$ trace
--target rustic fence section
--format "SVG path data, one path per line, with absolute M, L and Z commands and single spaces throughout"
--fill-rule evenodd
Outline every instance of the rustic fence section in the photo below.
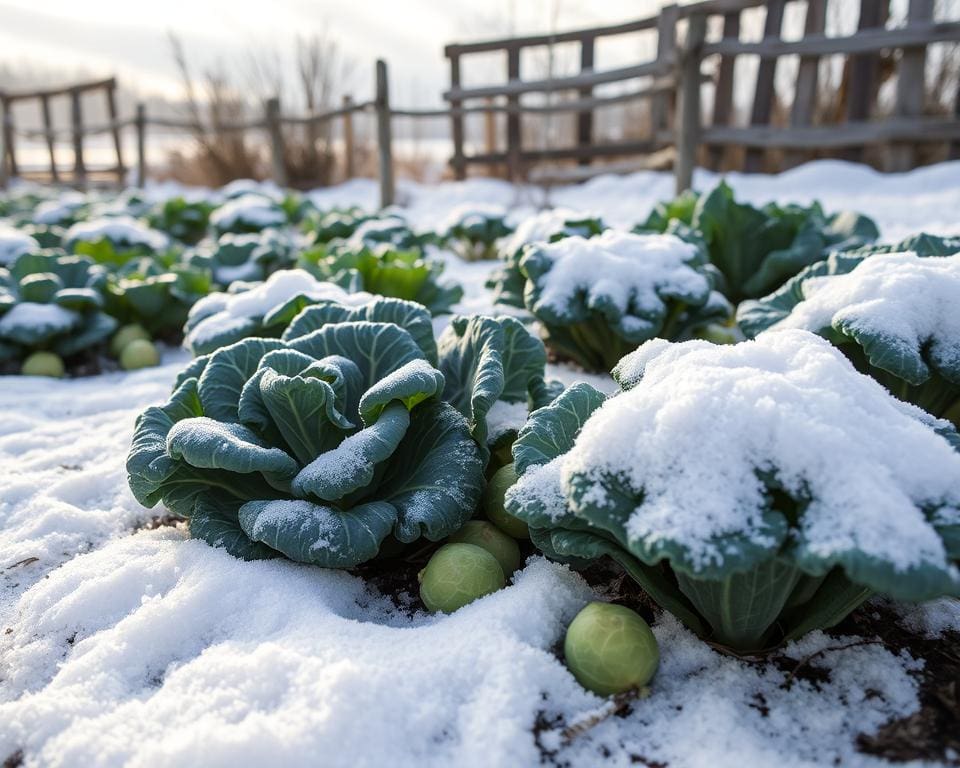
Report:
M 473 165 L 502 165 L 516 181 L 541 161 L 565 160 L 588 166 L 596 158 L 635 156 L 672 160 L 678 189 L 688 188 L 699 157 L 710 168 L 731 167 L 727 149 L 742 149 L 742 169 L 750 171 L 769 169 L 769 150 L 777 150 L 781 167 L 793 165 L 816 153 L 832 152 L 860 160 L 867 146 L 885 146 L 888 170 L 906 170 L 917 163 L 917 147 L 928 142 L 948 143 L 952 157 L 960 157 L 960 93 L 951 114 L 925 116 L 924 77 L 928 47 L 937 42 L 960 42 L 960 21 L 934 19 L 934 0 L 909 0 L 906 25 L 887 30 L 886 0 L 860 0 L 856 33 L 830 37 L 825 32 L 829 4 L 857 0 L 705 0 L 699 3 L 664 7 L 657 16 L 622 24 L 563 33 L 449 45 L 444 50 L 450 62 L 451 86 L 444 96 L 449 105 L 439 109 L 399 109 L 390 104 L 387 64 L 381 60 L 376 63 L 375 99 L 364 103 L 345 98 L 341 108 L 300 116 L 283 115 L 278 99 L 268 99 L 261 118 L 216 127 L 218 131 L 262 131 L 268 139 L 273 180 L 286 184 L 283 127 L 342 120 L 347 175 L 354 171 L 354 116 L 361 112 L 375 115 L 382 205 L 394 202 L 392 123 L 394 117 L 449 119 L 453 144 L 451 164 L 455 176 L 462 179 Z M 44 139 L 50 155 L 49 179 L 83 188 L 94 173 L 126 181 L 120 131 L 131 128 L 136 132 L 136 182 L 141 185 L 147 177 L 147 136 L 151 126 L 202 133 L 211 130 L 195 123 L 149 116 L 141 103 L 132 119 L 118 119 L 113 79 L 43 91 L 0 94 L 0 185 L 20 174 L 15 147 L 16 136 Z M 597 108 L 640 100 L 650 100 L 650 134 L 641 140 L 598 143 L 593 119 Z M 815 124 L 820 59 L 836 55 L 845 57 L 845 121 L 828 125 Z M 597 40 L 640 32 L 657 33 L 656 57 L 633 65 L 599 71 L 595 69 Z M 521 54 L 525 49 L 564 43 L 579 44 L 579 72 L 572 76 L 521 79 Z M 522 143 L 523 115 L 571 113 L 576 127 L 574 146 L 541 149 L 525 148 Z M 506 81 L 495 85 L 463 87 L 464 62 L 477 53 L 504 53 Z M 883 51 L 900 51 L 893 111 L 887 118 L 870 119 L 876 110 L 880 56 Z M 760 58 L 746 125 L 734 125 L 736 60 L 745 56 Z M 792 102 L 785 125 L 774 125 L 777 64 L 784 56 L 799 58 Z M 112 133 L 117 162 L 108 168 L 88 169 L 84 156 L 84 136 Z M 98 90 L 105 93 L 110 121 L 100 127 L 84 124 L 80 96 Z M 16 129 L 12 104 L 32 99 L 40 102 L 43 130 Z M 467 154 L 464 117 L 474 114 L 484 114 L 487 151 Z M 782 39 L 786 7 L 803 4 L 805 11 L 803 36 L 794 40 Z M 766 11 L 761 41 L 740 40 L 744 12 L 761 8 Z M 63 97 L 70 98 L 70 129 L 57 131 L 52 126 L 51 101 Z M 65 139 L 73 145 L 73 169 L 66 173 L 57 165 L 54 142 Z M 637 88 L 599 97 L 594 87 L 642 80 Z M 525 95 L 575 93 L 563 101 L 532 104 L 524 101 Z M 506 115 L 506 148 L 497 150 L 494 115 Z M 706 116 L 701 97 L 705 79 L 713 89 L 712 113 Z M 705 62 L 716 63 L 712 76 L 705 75 Z M 707 36 L 711 28 L 723 29 L 717 40 Z M 592 168 L 579 168 L 578 173 L 590 175 Z
M 934 21 L 932 0 L 910 0 L 906 26 L 894 29 L 884 29 L 886 4 L 875 0 L 860 0 L 860 14 L 857 33 L 845 36 L 825 36 L 826 0 L 769 0 L 765 2 L 726 0 L 724 34 L 720 40 L 689 45 L 689 55 L 702 61 L 712 56 L 720 56 L 720 76 L 731 72 L 735 56 L 754 55 L 761 59 L 748 126 L 736 127 L 727 124 L 732 110 L 732 91 L 718 83 L 713 120 L 702 128 L 695 140 L 678 147 L 678 152 L 695 153 L 701 144 L 711 148 L 711 162 L 719 163 L 718 147 L 746 147 L 744 171 L 762 170 L 765 150 L 786 150 L 789 165 L 799 161 L 805 151 L 846 149 L 845 157 L 860 159 L 867 145 L 891 144 L 886 163 L 887 170 L 907 170 L 915 165 L 917 145 L 926 142 L 948 142 L 960 139 L 960 121 L 956 116 L 934 117 L 924 115 L 926 47 L 936 42 L 960 42 L 960 21 Z M 840 54 L 850 60 L 845 122 L 813 126 L 813 111 L 820 57 Z M 801 57 L 788 126 L 770 126 L 771 105 L 774 98 L 774 76 L 777 60 L 788 55 Z M 877 67 L 881 51 L 899 50 L 895 103 L 892 116 L 870 120 L 877 99 Z M 753 43 L 739 40 L 739 22 L 734 16 L 759 5 L 767 6 L 763 39 Z M 784 7 L 791 2 L 805 5 L 806 20 L 803 38 L 791 41 L 781 39 Z M 681 164 L 684 172 L 678 175 L 678 187 L 689 186 L 689 161 Z M 711 7 L 689 6 L 691 17 L 711 15 Z M 689 80 L 681 88 L 695 87 Z
M 575 160 L 582 165 L 597 157 L 652 153 L 670 141 L 657 133 L 666 126 L 656 117 L 652 122 L 651 136 L 646 140 L 599 144 L 594 141 L 593 120 L 595 110 L 604 106 L 645 98 L 653 99 L 655 115 L 666 115 L 666 105 L 675 87 L 675 33 L 678 14 L 676 6 L 669 6 L 658 16 L 622 24 L 556 34 L 509 38 L 475 43 L 448 45 L 443 51 L 450 62 L 451 88 L 443 96 L 449 102 L 453 145 L 452 168 L 456 178 L 463 179 L 470 164 L 506 164 L 508 178 L 519 180 L 529 165 L 544 160 Z M 656 30 L 659 40 L 656 58 L 632 66 L 596 71 L 594 67 L 596 41 L 601 38 L 631 34 Z M 574 146 L 535 150 L 522 147 L 522 114 L 549 114 L 573 111 L 576 115 L 576 142 Z M 525 49 L 555 45 L 574 42 L 580 46 L 580 71 L 577 75 L 524 80 L 521 76 L 521 54 Z M 489 145 L 484 153 L 467 154 L 465 148 L 464 116 L 473 113 L 490 113 L 506 112 L 506 149 L 499 152 Z M 462 85 L 462 62 L 466 56 L 499 52 L 505 54 L 507 82 L 501 84 L 468 88 Z M 632 81 L 641 78 L 650 81 L 630 93 L 604 97 L 594 96 L 594 86 Z M 553 104 L 523 105 L 522 96 L 553 94 L 563 91 L 576 92 L 577 99 Z

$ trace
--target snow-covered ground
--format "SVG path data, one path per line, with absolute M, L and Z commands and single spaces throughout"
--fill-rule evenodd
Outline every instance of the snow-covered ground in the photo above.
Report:
M 182 527 L 151 529 L 150 520 L 164 511 L 142 509 L 127 490 L 124 463 L 137 412 L 165 398 L 187 353 L 171 349 L 158 369 L 69 381 L 0 377 L 0 761 L 35 766 L 524 766 L 550 762 L 563 765 L 769 766 L 874 765 L 882 762 L 856 751 L 856 737 L 919 708 L 918 660 L 890 647 L 815 633 L 786 648 L 778 664 L 735 659 L 713 651 L 665 614 L 653 625 L 663 657 L 649 697 L 581 732 L 577 727 L 613 706 L 581 689 L 555 652 L 569 619 L 595 594 L 579 575 L 535 556 L 505 589 L 445 617 L 399 607 L 353 575 L 280 561 L 244 563 L 188 537 Z M 729 175 L 737 196 L 755 202 L 820 200 L 826 209 L 853 208 L 874 217 L 888 241 L 923 230 L 938 234 L 960 233 L 960 162 L 893 176 L 829 160 L 773 177 Z M 618 226 L 632 226 L 672 190 L 669 174 L 643 173 L 551 190 L 550 203 L 599 213 Z M 401 195 L 416 226 L 433 228 L 455 206 L 470 201 L 506 205 L 519 217 L 543 204 L 543 193 L 487 179 L 433 186 L 401 185 Z M 893 609 L 920 636 L 960 628 L 958 603 L 942 601 L 930 606 Z M 448 273 L 466 286 L 461 312 L 490 310 L 483 283 L 491 264 L 451 262 Z M 376 183 L 360 180 L 312 194 L 322 205 L 375 205 Z M 610 381 L 553 366 L 550 373 L 568 383 L 581 378 L 610 390 Z M 789 671 L 802 661 L 828 671 L 815 680 Z M 696 185 L 707 187 L 716 177 L 698 172 Z

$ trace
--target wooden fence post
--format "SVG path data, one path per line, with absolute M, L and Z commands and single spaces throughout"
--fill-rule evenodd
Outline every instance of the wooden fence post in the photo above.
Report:
M 355 142 L 353 122 L 353 113 L 350 111 L 345 111 L 343 115 L 344 164 L 344 174 L 346 179 L 351 179 L 355 174 Z M 344 110 L 350 110 L 353 106 L 353 98 L 349 95 L 344 95 L 342 103 Z
M 117 164 L 116 168 L 118 185 L 122 187 L 125 183 L 126 169 L 123 160 L 122 144 L 120 128 L 117 123 L 118 117 L 115 95 L 115 91 L 116 85 L 114 81 L 106 86 L 106 95 L 109 118 L 112 124 L 111 130 L 116 156 Z
M 719 64 L 712 116 L 710 125 L 719 127 L 730 125 L 733 109 L 733 82 L 736 59 L 735 55 L 721 55 Z M 739 39 L 740 33 L 740 21 L 741 11 L 735 10 L 724 15 L 722 39 Z M 722 145 L 710 145 L 708 149 L 708 167 L 713 171 L 721 170 L 726 152 L 726 148 Z
M 677 66 L 676 57 L 676 45 L 677 23 L 679 16 L 679 11 L 677 5 L 670 5 L 661 9 L 658 19 L 657 61 L 670 71 L 676 71 Z M 668 127 L 669 101 L 669 95 L 665 93 L 654 96 L 650 103 L 651 141 L 656 147 L 658 134 Z
M 801 56 L 796 81 L 794 101 L 789 121 L 792 128 L 812 125 L 816 101 L 818 84 L 819 56 Z M 825 28 L 827 0 L 807 0 L 804 35 L 823 35 Z M 784 160 L 781 170 L 795 166 L 803 162 L 809 154 L 802 151 L 786 150 L 784 154 Z
M 273 181 L 279 186 L 284 188 L 289 186 L 285 160 L 285 152 L 282 127 L 280 120 L 280 99 L 276 96 L 265 100 L 265 122 L 270 144 L 271 160 L 271 172 Z
M 878 89 L 877 78 L 879 59 L 879 51 L 849 56 L 847 63 L 848 82 L 847 91 L 846 118 L 848 122 L 860 122 L 869 119 Z M 881 28 L 885 25 L 888 13 L 889 4 L 878 0 L 861 0 L 857 31 L 875 28 Z M 854 162 L 862 162 L 864 146 L 851 147 L 840 153 L 841 158 Z
M 8 165 L 7 161 L 8 147 L 7 140 L 8 130 L 7 126 L 8 122 L 8 106 L 5 98 L 0 97 L 0 189 L 6 189 L 8 182 Z
M 507 178 L 512 181 L 519 181 L 521 174 L 522 131 L 520 111 L 508 111 L 506 119 L 507 133 Z M 509 83 L 520 79 L 520 56 L 521 50 L 517 45 L 513 45 L 508 48 L 507 74 Z M 518 110 L 520 103 L 519 95 L 513 94 L 507 96 L 507 106 L 513 110 Z
M 49 98 L 47 94 L 41 95 L 41 108 L 44 128 L 45 138 L 48 150 L 50 166 L 51 179 L 54 184 L 59 183 L 59 176 L 56 162 L 54 137 Z
M 395 194 L 393 170 L 391 120 L 389 97 L 388 71 L 386 62 L 379 58 L 376 63 L 376 96 L 375 100 L 379 161 L 380 198 L 381 208 L 393 205 Z
M 773 98 L 777 58 L 761 59 L 757 74 L 756 87 L 752 109 L 750 125 L 768 125 L 772 114 Z M 781 33 L 786 0 L 766 0 L 766 17 L 764 25 L 764 40 L 780 38 Z M 748 148 L 744 160 L 744 171 L 752 173 L 764 171 L 765 151 L 761 148 Z
M 586 148 L 592 144 L 593 109 L 587 109 L 577 113 L 577 146 Z M 594 66 L 595 38 L 590 35 L 581 39 L 581 57 L 580 68 L 581 74 L 592 71 Z M 578 96 L 582 99 L 589 99 L 593 93 L 592 85 L 578 89 Z M 578 164 L 582 166 L 589 166 L 591 161 L 589 156 L 585 156 L 579 159 Z
M 71 118 L 74 159 L 74 169 L 73 186 L 81 190 L 86 189 L 86 169 L 83 154 L 83 134 L 81 96 L 81 91 L 75 88 L 70 91 L 71 105 Z
M 141 188 L 145 187 L 147 176 L 146 141 L 146 105 L 141 102 L 136 105 L 136 116 L 135 121 L 137 148 L 137 185 Z
M 706 15 L 694 13 L 689 18 L 685 41 L 677 70 L 678 104 L 678 113 L 676 123 L 675 189 L 677 194 L 691 188 L 693 172 L 700 135 L 701 47 L 704 41 L 706 30 Z
M 495 102 L 494 97 L 487 97 L 484 102 L 488 109 L 484 114 L 484 150 L 486 154 L 491 155 L 495 154 L 497 149 L 497 142 L 496 119 L 493 109 Z M 491 165 L 492 175 L 498 175 L 496 165 Z
M 894 113 L 894 117 L 915 118 L 922 116 L 924 107 L 926 46 L 903 49 L 898 69 Z M 916 146 L 908 142 L 897 142 L 890 147 L 887 170 L 901 172 L 909 170 L 916 165 Z M 908 25 L 921 24 L 932 21 L 934 8 L 933 0 L 910 0 L 907 21 Z
M 15 146 L 15 139 L 14 118 L 12 108 L 12 100 L 8 99 L 4 99 L 4 112 L 2 126 L 3 133 L 5 138 L 7 169 L 9 178 L 17 178 L 19 175 L 19 169 L 16 157 Z
M 458 99 L 450 99 L 451 115 L 451 125 L 453 145 L 453 155 L 451 163 L 456 181 L 466 179 L 466 165 L 464 153 L 464 117 L 459 111 L 464 103 Z M 452 49 L 448 49 L 446 54 L 450 57 L 451 75 L 451 89 L 455 90 L 460 88 L 460 58 L 459 53 Z

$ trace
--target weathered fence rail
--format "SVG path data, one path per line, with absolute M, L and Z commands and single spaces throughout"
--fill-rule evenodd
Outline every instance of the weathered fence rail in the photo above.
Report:
M 453 149 L 450 164 L 456 178 L 464 178 L 472 165 L 503 166 L 511 179 L 528 178 L 541 162 L 574 161 L 584 167 L 599 159 L 614 160 L 596 170 L 623 168 L 616 160 L 638 156 L 643 164 L 672 162 L 679 190 L 689 186 L 695 164 L 731 168 L 731 149 L 740 153 L 739 167 L 747 171 L 772 170 L 770 152 L 776 150 L 779 167 L 788 167 L 816 154 L 833 153 L 859 161 L 868 147 L 883 145 L 888 170 L 904 170 L 916 164 L 918 147 L 925 143 L 947 143 L 951 157 L 960 157 L 960 92 L 951 114 L 926 115 L 924 75 L 929 45 L 960 42 L 960 20 L 934 19 L 934 0 L 909 0 L 905 25 L 886 29 L 888 0 L 860 0 L 856 33 L 827 36 L 828 4 L 857 0 L 706 0 L 700 3 L 666 6 L 656 16 L 621 24 L 574 31 L 449 45 L 443 50 L 450 63 L 450 87 L 443 95 L 448 105 L 438 109 L 397 109 L 390 103 L 387 64 L 377 61 L 374 99 L 360 103 L 346 97 L 341 107 L 307 115 L 284 115 L 278 99 L 268 99 L 259 118 L 215 126 L 149 115 L 141 103 L 132 118 L 117 117 L 114 79 L 32 92 L 0 92 L 0 187 L 19 172 L 16 138 L 43 139 L 48 147 L 50 180 L 84 187 L 92 175 L 109 175 L 122 184 L 127 178 L 120 132 L 133 129 L 136 136 L 136 183 L 146 180 L 148 135 L 155 128 L 196 132 L 260 131 L 267 137 L 272 178 L 286 184 L 283 127 L 342 121 L 347 175 L 354 170 L 354 117 L 361 112 L 375 116 L 382 204 L 390 204 L 394 198 L 392 138 L 394 118 L 449 119 Z M 650 103 L 647 135 L 608 142 L 598 142 L 593 118 L 600 108 L 642 101 Z M 650 60 L 604 70 L 595 69 L 597 43 L 607 38 L 637 33 L 656 33 L 655 54 Z M 845 57 L 844 114 L 841 121 L 820 125 L 816 111 L 821 59 L 832 56 Z M 579 45 L 579 72 L 571 75 L 522 78 L 522 53 L 528 48 Z M 532 147 L 523 145 L 523 116 L 569 114 L 576 118 L 573 145 Z M 464 86 L 464 67 L 478 54 L 503 53 L 505 81 L 470 87 Z M 894 103 L 890 115 L 876 116 L 881 53 L 897 51 Z M 84 137 L 112 134 L 117 162 L 105 168 L 88 168 L 84 155 Z M 736 124 L 736 96 L 744 94 L 745 84 L 735 76 L 739 57 L 759 59 L 745 126 Z M 81 95 L 102 90 L 111 120 L 101 125 L 84 124 Z M 30 99 L 40 103 L 43 129 L 21 129 L 14 124 L 12 106 Z M 776 89 L 777 65 L 785 56 L 799 59 L 790 105 Z M 468 154 L 464 121 L 475 114 L 484 116 L 485 149 Z M 790 4 L 804 7 L 803 35 L 797 39 L 783 39 L 785 12 Z M 764 12 L 762 40 L 740 39 L 746 11 Z M 50 104 L 61 97 L 70 99 L 70 126 L 54 129 Z M 73 169 L 59 168 L 54 150 L 57 141 L 69 141 L 73 150 Z M 499 149 L 494 115 L 505 115 L 505 141 Z M 710 115 L 704 110 L 703 88 L 713 89 Z M 618 93 L 598 94 L 596 88 L 613 84 L 622 87 Z M 576 173 L 585 178 L 593 169 L 582 167 Z M 776 106 L 788 117 L 776 117 Z M 540 96 L 538 104 L 524 99 Z

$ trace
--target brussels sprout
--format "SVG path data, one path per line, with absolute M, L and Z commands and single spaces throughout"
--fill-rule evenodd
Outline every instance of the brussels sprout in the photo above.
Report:
M 119 358 L 124 349 L 133 341 L 140 340 L 151 342 L 150 336 L 144 328 L 139 324 L 130 324 L 122 327 L 115 333 L 110 342 L 110 351 L 114 357 Z
M 504 507 L 505 493 L 517 480 L 517 475 L 513 462 L 500 468 L 490 480 L 482 500 L 483 509 L 488 519 L 492 522 L 502 531 L 517 539 L 525 539 L 530 538 L 527 523 L 507 512 Z
M 32 354 L 26 358 L 22 365 L 21 370 L 22 375 L 33 376 L 45 376 L 55 378 L 59 378 L 63 377 L 65 370 L 64 364 L 61 358 L 57 355 L 53 353 L 44 351 L 39 351 Z
M 465 543 L 454 543 L 445 545 L 436 551 L 419 575 L 421 597 L 426 607 L 432 612 L 441 611 L 445 613 L 451 613 L 477 599 L 500 589 L 505 585 L 505 577 L 496 557 L 482 547 Z
M 134 370 L 158 365 L 160 361 L 160 355 L 155 345 L 149 341 L 141 339 L 135 339 L 125 346 L 120 355 L 120 365 L 125 370 Z
M 478 546 L 486 550 L 496 558 L 505 576 L 511 575 L 519 568 L 521 561 L 520 550 L 515 540 L 494 525 L 485 521 L 474 520 L 468 522 L 448 539 L 453 543 L 464 543 Z
M 637 613 L 626 607 L 607 603 L 593 602 L 580 611 L 568 628 L 564 644 L 565 662 L 579 683 L 589 690 L 604 696 L 642 687 L 650 681 L 658 667 L 659 653 L 657 642 L 650 628 Z

